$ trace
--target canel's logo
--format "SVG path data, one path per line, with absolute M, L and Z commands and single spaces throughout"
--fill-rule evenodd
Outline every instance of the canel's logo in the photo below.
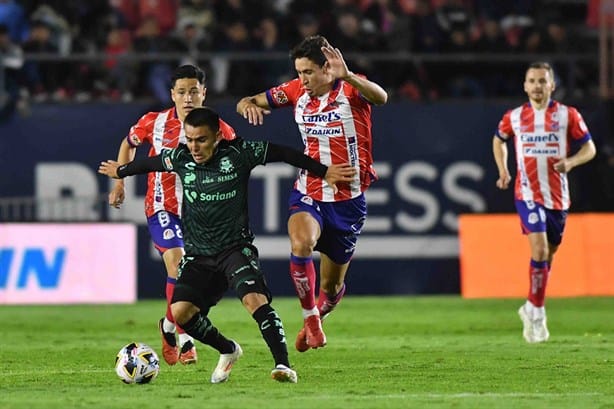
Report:
M 57 248 L 50 254 L 46 254 L 42 248 L 30 247 L 32 248 L 25 248 L 21 254 L 13 248 L 0 248 L 0 288 L 5 289 L 9 283 L 9 278 L 12 273 L 16 277 L 13 281 L 16 289 L 25 289 L 32 280 L 36 280 L 37 285 L 41 288 L 57 288 L 60 282 L 67 252 L 65 248 Z

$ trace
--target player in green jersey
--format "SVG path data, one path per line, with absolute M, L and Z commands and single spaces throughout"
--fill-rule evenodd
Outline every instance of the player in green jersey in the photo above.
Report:
M 274 358 L 275 366 L 271 373 L 273 379 L 283 382 L 297 382 L 297 375 L 290 365 L 282 321 L 270 303 L 272 298 L 258 261 L 258 251 L 252 243 L 254 237 L 249 227 L 248 206 L 248 183 L 251 170 L 257 166 L 272 162 L 285 162 L 324 179 L 336 190 L 336 184 L 350 182 L 356 170 L 348 164 L 325 166 L 299 151 L 264 141 L 247 141 L 240 138 L 231 141 L 223 140 L 219 127 L 219 115 L 208 107 L 193 109 L 185 118 L 184 125 L 187 144 L 163 151 L 160 155 L 134 161 L 123 165 L 111 160 L 100 163 L 99 173 L 115 178 L 156 171 L 175 172 L 181 180 L 184 192 L 183 227 L 186 253 L 182 260 L 171 306 L 173 316 L 189 335 L 221 352 L 218 364 L 211 376 L 212 384 L 227 381 L 233 365 L 243 353 L 238 343 L 223 336 L 208 318 L 208 312 L 221 298 L 228 288 L 232 288 L 246 309 L 258 324 L 260 331 Z

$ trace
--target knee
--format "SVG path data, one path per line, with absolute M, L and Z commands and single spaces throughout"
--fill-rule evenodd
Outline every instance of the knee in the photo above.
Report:
M 538 245 L 540 246 L 536 246 L 533 250 L 533 256 L 536 260 L 537 261 L 545 261 L 549 259 L 549 250 L 548 245 Z
M 176 324 L 181 325 L 185 324 L 191 317 L 193 315 L 191 310 L 186 303 L 181 302 L 175 303 L 171 305 L 171 312 L 176 323 Z
M 247 294 L 242 297 L 241 301 L 243 305 L 250 314 L 250 315 L 254 313 L 257 309 L 264 305 L 268 303 L 268 299 L 264 294 L 256 293 L 252 292 Z
M 314 249 L 317 242 L 317 238 L 315 235 L 311 235 L 306 232 L 295 232 L 291 234 L 290 233 L 291 250 L 294 255 L 301 257 L 306 257 L 312 254 Z

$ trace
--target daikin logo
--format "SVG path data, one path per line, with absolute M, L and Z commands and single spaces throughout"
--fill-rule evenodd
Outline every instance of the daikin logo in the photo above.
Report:
M 24 289 L 35 279 L 39 288 L 57 288 L 60 282 L 67 252 L 65 248 L 57 248 L 50 254 L 46 254 L 42 248 L 31 247 L 24 249 L 22 253 L 13 248 L 0 248 L 0 289 L 6 289 L 9 284 L 9 277 L 14 276 L 14 288 L 19 289 Z

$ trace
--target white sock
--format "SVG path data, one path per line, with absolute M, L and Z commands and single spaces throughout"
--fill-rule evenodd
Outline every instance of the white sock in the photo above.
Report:
M 315 315 L 319 316 L 319 312 L 316 306 L 312 309 L 302 309 L 302 314 L 304 319 L 305 319 L 310 316 Z
M 162 328 L 163 326 L 163 331 L 167 333 L 175 333 L 176 329 L 176 328 L 175 324 L 170 321 L 165 317 L 163 323 Z
M 179 336 L 179 342 L 180 346 L 182 346 L 188 341 L 193 341 L 193 339 L 189 334 L 185 333 L 180 333 Z

